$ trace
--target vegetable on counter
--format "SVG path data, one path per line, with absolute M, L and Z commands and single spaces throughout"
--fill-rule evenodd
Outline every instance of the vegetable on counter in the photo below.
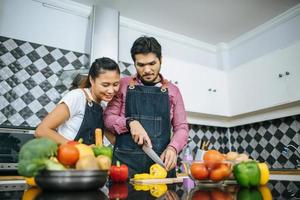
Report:
M 165 178 L 167 177 L 167 173 L 166 169 L 161 166 L 158 164 L 153 164 L 152 166 L 151 164 L 150 171 L 150 175 L 154 177 L 155 178 Z
M 97 146 L 93 146 L 92 149 L 94 153 L 94 154 L 96 157 L 100 155 L 104 155 L 110 158 L 111 159 L 112 159 L 113 151 L 111 147 L 99 146 L 95 145 Z
M 239 184 L 244 187 L 258 186 L 260 183 L 260 170 L 257 163 L 254 161 L 250 161 L 246 162 L 242 162 L 238 164 L 236 164 L 233 168 L 233 172 L 236 179 Z
M 110 177 L 113 182 L 123 182 L 127 181 L 128 175 L 128 169 L 127 165 L 123 164 L 121 164 L 121 166 L 119 161 L 117 161 L 116 165 L 112 165 L 110 168 Z
M 109 199 L 126 199 L 128 196 L 128 188 L 126 183 L 113 183 L 109 189 Z
M 269 182 L 270 174 L 269 169 L 266 163 L 258 163 L 258 166 L 260 170 L 260 185 L 264 185 L 267 184 L 268 180 Z
M 56 155 L 57 151 L 57 144 L 53 141 L 49 139 L 45 138 L 36 138 L 34 139 L 29 141 L 23 145 L 20 151 L 19 156 L 18 173 L 23 176 L 28 177 L 33 177 L 37 175 L 39 171 L 47 168 L 51 169 L 53 166 L 53 162 L 48 160 L 52 157 Z M 57 165 L 55 165 L 56 169 Z
M 79 150 L 73 144 L 65 143 L 67 144 L 63 144 L 58 147 L 57 157 L 58 161 L 64 165 L 66 165 L 70 166 L 75 165 L 79 158 Z
M 238 191 L 237 196 L 237 200 L 264 200 L 262 194 L 255 188 L 242 188 Z

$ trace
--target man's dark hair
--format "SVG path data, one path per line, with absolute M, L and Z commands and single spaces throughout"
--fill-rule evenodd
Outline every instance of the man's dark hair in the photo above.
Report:
M 161 62 L 161 46 L 155 38 L 153 37 L 142 36 L 135 40 L 131 49 L 131 56 L 134 62 L 135 62 L 135 55 L 137 54 L 141 54 L 154 53 Z

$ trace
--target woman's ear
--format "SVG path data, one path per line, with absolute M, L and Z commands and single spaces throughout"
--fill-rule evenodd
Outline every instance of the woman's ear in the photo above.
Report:
M 94 84 L 94 80 L 90 75 L 89 77 L 89 81 L 92 87 Z

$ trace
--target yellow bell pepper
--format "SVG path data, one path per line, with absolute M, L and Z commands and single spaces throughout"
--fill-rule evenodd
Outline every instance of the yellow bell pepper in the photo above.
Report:
M 151 175 L 156 178 L 165 178 L 167 177 L 167 173 L 166 169 L 161 166 L 158 164 L 153 164 L 150 168 L 150 175 Z
M 259 190 L 263 198 L 263 200 L 272 200 L 272 194 L 269 188 L 267 187 L 269 186 L 263 185 L 265 186 L 261 186 L 260 185 Z
M 150 185 L 138 184 L 134 184 L 133 187 L 134 185 L 134 190 L 139 191 L 146 191 L 150 190 Z
M 269 180 L 270 174 L 269 169 L 266 163 L 258 163 L 258 166 L 260 170 L 260 185 L 265 185 Z
M 135 174 L 134 176 L 134 180 L 138 180 L 149 179 L 153 179 L 154 177 L 150 174 L 146 173 L 143 173 L 139 174 Z
M 151 185 L 150 188 L 150 194 L 153 196 L 157 198 L 161 196 L 166 193 L 168 189 L 166 184 L 154 184 L 156 185 Z

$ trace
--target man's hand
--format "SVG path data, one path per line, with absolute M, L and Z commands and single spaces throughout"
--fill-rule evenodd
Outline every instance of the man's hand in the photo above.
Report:
M 147 143 L 148 146 L 152 148 L 152 144 L 150 139 L 147 133 L 143 127 L 140 123 L 140 122 L 135 120 L 135 121 L 130 122 L 130 124 L 129 125 L 131 134 L 134 141 L 136 143 L 139 145 L 144 145 L 142 144 Z
M 164 162 L 165 168 L 166 166 L 167 171 L 169 171 L 174 168 L 176 167 L 177 161 L 177 153 L 175 148 L 171 146 L 168 146 L 165 150 L 161 155 L 160 158 L 161 156 L 161 158 Z

